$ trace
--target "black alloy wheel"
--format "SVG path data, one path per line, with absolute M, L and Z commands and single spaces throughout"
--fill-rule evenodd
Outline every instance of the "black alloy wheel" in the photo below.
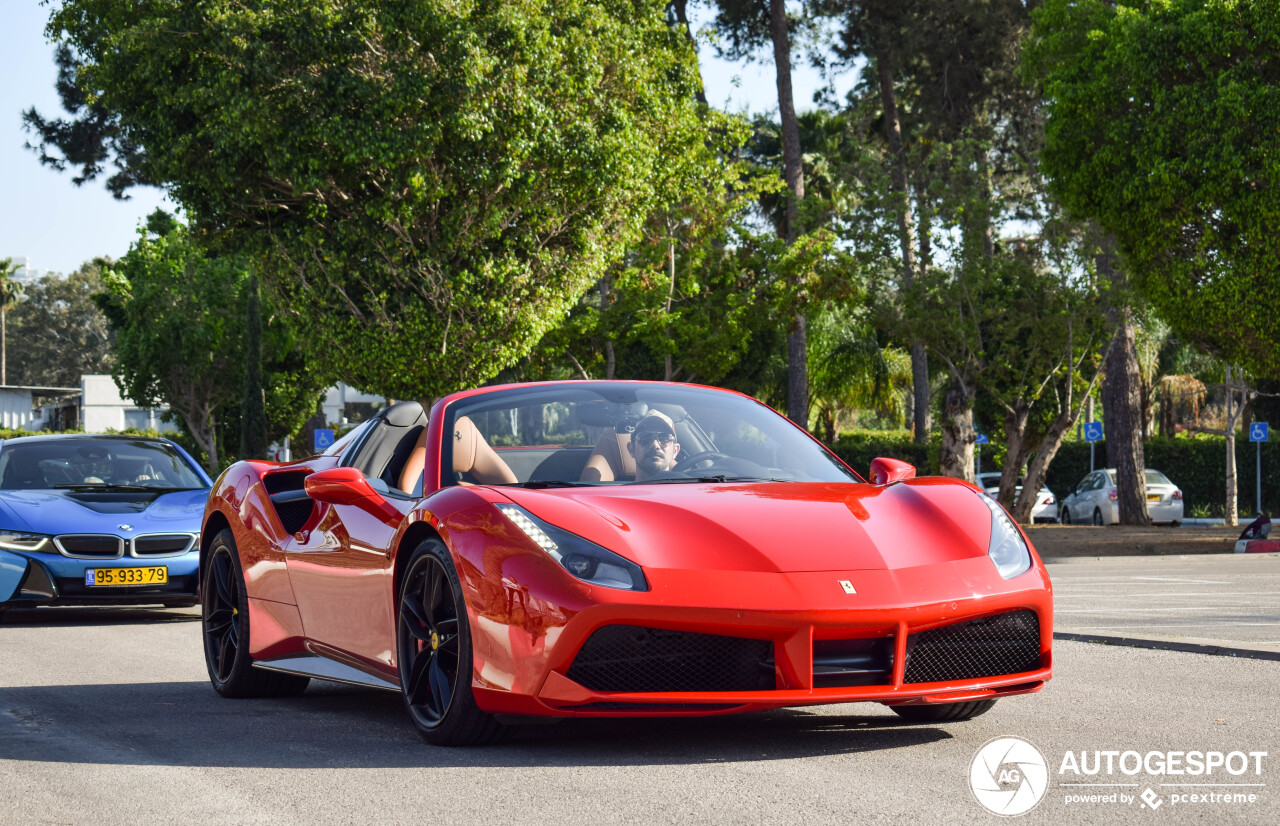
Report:
M 202 606 L 202 631 L 206 664 L 212 686 L 221 696 L 231 698 L 290 696 L 300 694 L 307 686 L 310 678 L 254 669 L 249 651 L 249 623 L 248 600 L 234 536 L 229 529 L 224 529 L 213 539 L 201 578 Z
M 493 742 L 502 736 L 504 729 L 494 718 L 477 707 L 470 686 L 473 660 L 469 629 L 461 587 L 447 549 L 441 541 L 435 538 L 422 541 L 413 551 L 401 582 L 397 615 L 397 659 L 404 702 L 414 725 L 426 740 L 434 745 L 472 745 Z
M 892 706 L 891 709 L 905 721 L 914 723 L 937 722 L 962 722 L 985 713 L 995 705 L 996 699 L 926 705 L 912 705 Z
M 1104 526 L 1104 520 L 1100 508 L 1095 508 L 1092 518 L 1092 524 L 1095 526 Z

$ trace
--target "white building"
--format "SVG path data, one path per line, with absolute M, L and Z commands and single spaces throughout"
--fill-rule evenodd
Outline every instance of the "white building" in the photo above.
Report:
M 10 259 L 12 264 L 17 265 L 13 275 L 14 280 L 29 285 L 34 282 L 47 275 L 51 274 L 51 270 L 31 268 L 28 256 L 12 256 Z
M 76 388 L 67 388 L 5 385 L 0 387 L 0 427 L 11 429 L 36 431 L 43 428 L 46 420 L 42 414 L 43 407 L 37 405 L 37 399 L 56 405 L 68 399 L 74 399 L 81 392 Z
M 109 375 L 82 375 L 80 422 L 86 432 L 99 433 L 109 430 L 123 430 L 132 428 L 157 430 L 164 432 L 175 432 L 179 429 L 176 422 L 163 422 L 160 417 L 168 410 L 167 406 L 152 409 L 144 408 L 122 396 L 113 378 Z

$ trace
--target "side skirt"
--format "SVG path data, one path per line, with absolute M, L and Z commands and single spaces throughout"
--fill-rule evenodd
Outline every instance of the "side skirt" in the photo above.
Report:
M 298 654 L 265 661 L 255 661 L 252 666 L 265 670 L 310 677 L 330 681 L 400 693 L 400 686 L 393 683 L 331 659 L 313 654 Z

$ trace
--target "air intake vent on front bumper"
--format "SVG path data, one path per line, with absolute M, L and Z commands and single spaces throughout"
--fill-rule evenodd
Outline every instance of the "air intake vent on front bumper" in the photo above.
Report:
M 769 641 L 656 629 L 629 625 L 609 625 L 595 631 L 580 650 L 567 674 L 569 678 L 596 692 L 697 692 L 773 690 L 776 686 L 772 662 L 773 644 Z
M 893 684 L 894 637 L 888 636 L 879 638 L 836 640 L 816 640 L 813 647 L 813 674 L 815 687 L 849 687 Z
M 924 683 L 1001 676 L 1036 670 L 1040 667 L 1040 632 L 1037 614 L 1030 610 L 1022 610 L 933 629 L 908 637 L 904 683 Z
M 54 538 L 55 545 L 63 555 L 74 558 L 116 558 L 122 556 L 124 548 L 124 540 L 116 536 L 85 534 L 83 535 L 62 535 Z

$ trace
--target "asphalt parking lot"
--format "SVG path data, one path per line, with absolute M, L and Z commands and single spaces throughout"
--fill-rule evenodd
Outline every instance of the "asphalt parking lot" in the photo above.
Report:
M 1043 754 L 1050 778 L 1040 804 L 1018 820 L 1028 823 L 1280 823 L 1280 715 L 1280 661 L 1159 649 L 1163 641 L 1227 639 L 1227 646 L 1270 650 L 1280 642 L 1276 589 L 1280 557 L 1207 555 L 1196 557 L 1077 558 L 1052 563 L 1060 633 L 1093 633 L 1117 642 L 1145 633 L 1143 648 L 1055 640 L 1055 677 L 1041 693 L 1002 700 L 990 713 L 963 724 L 908 725 L 879 705 L 853 704 L 715 718 L 633 721 L 576 721 L 520 728 L 502 745 L 471 749 L 432 749 L 414 734 L 396 694 L 316 682 L 298 699 L 231 701 L 215 696 L 203 671 L 197 609 L 48 609 L 10 613 L 0 627 L 0 824 L 262 823 L 266 824 L 431 823 L 638 824 L 663 823 L 749 824 L 782 821 L 822 824 L 1009 822 L 982 809 L 971 790 L 970 768 L 985 744 L 1010 735 L 1027 739 Z M 1175 777 L 1145 774 L 1090 777 L 1061 772 L 1067 753 L 1105 752 L 1167 753 L 1206 750 L 1267 752 L 1257 776 Z M 1175 796 L 1225 791 L 1251 802 L 1175 803 Z
M 1055 632 L 1107 636 L 1134 640 L 1142 638 L 1209 645 L 1233 644 L 1244 653 L 1254 648 L 1280 656 L 1280 554 L 1207 554 L 1190 556 L 1129 556 L 1094 558 L 1058 558 L 1046 562 L 1054 585 Z

